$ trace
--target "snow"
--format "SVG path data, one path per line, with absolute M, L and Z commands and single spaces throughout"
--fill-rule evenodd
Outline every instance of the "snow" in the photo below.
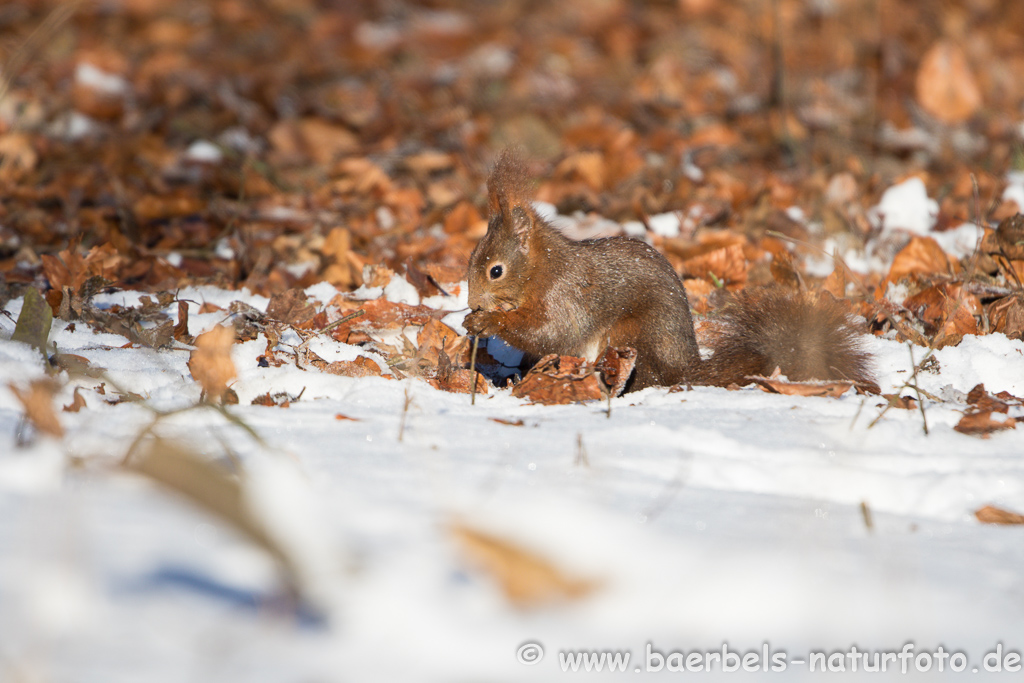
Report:
M 965 223 L 954 229 L 941 232 L 930 233 L 931 237 L 936 240 L 945 252 L 959 259 L 973 254 L 984 234 L 984 229 L 973 223 Z
M 76 65 L 75 74 L 75 80 L 77 84 L 108 96 L 122 96 L 129 90 L 129 83 L 121 76 L 109 73 L 87 62 L 81 62 Z
M 118 465 L 132 442 L 159 411 L 186 407 L 199 399 L 184 346 L 162 351 L 125 347 L 126 339 L 55 320 L 50 342 L 107 370 L 106 378 L 68 377 L 55 399 L 65 438 L 37 437 L 18 447 L 22 408 L 8 388 L 46 375 L 39 352 L 9 339 L 14 323 L 0 316 L 0 632 L 4 634 L 4 665 L 29 680 L 132 681 L 497 681 L 561 679 L 558 653 L 571 649 L 631 651 L 630 671 L 643 666 L 646 645 L 662 653 L 681 650 L 786 651 L 792 660 L 809 651 L 900 650 L 908 640 L 919 651 L 964 651 L 975 668 L 1000 641 L 1005 650 L 1021 650 L 1020 528 L 980 525 L 972 513 L 987 503 L 1024 512 L 1024 431 L 1012 428 L 983 440 L 953 431 L 963 412 L 962 396 L 976 384 L 1024 396 L 1024 343 L 998 335 L 966 336 L 958 346 L 940 349 L 917 379 L 922 390 L 945 401 L 925 400 L 926 436 L 920 411 L 883 410 L 879 397 L 805 398 L 703 387 L 675 394 L 655 387 L 599 405 L 533 406 L 500 389 L 476 398 L 437 391 L 419 379 L 353 378 L 256 362 L 267 349 L 264 337 L 233 346 L 238 404 L 227 409 L 257 433 L 259 441 L 212 410 L 189 410 L 165 416 L 154 428 L 159 435 L 214 461 L 238 461 L 246 506 L 290 558 L 309 605 L 297 606 L 272 558 L 213 516 Z M 493 535 L 547 559 L 564 572 L 599 585 L 589 598 L 530 609 L 516 607 L 466 556 L 450 530 L 455 523 Z M 868 336 L 882 390 L 910 397 L 911 351 L 894 341 Z M 225 307 L 237 299 L 265 311 L 267 298 L 205 286 L 182 289 L 193 335 L 225 321 L 226 311 L 198 315 L 202 301 Z M 327 361 L 379 356 L 363 348 L 315 338 L 308 346 Z M 460 325 L 466 286 L 455 296 L 423 299 Z M 516 650 L 532 641 L 544 646 L 544 659 L 529 668 L 516 660 Z M 266 392 L 299 396 L 288 408 L 249 405 Z M 103 306 L 138 303 L 139 293 L 116 292 L 96 297 Z M 78 413 L 62 412 L 77 385 L 88 406 Z M 146 400 L 110 405 L 115 385 Z M 380 295 L 405 296 L 407 281 L 396 275 Z M 325 284 L 306 290 L 324 304 L 336 293 Z M 22 302 L 17 298 L 4 307 L 16 318 Z M 874 523 L 867 529 L 860 504 L 865 503 Z
M 647 222 L 652 232 L 662 237 L 675 237 L 679 235 L 680 229 L 680 218 L 678 213 L 673 212 L 650 215 Z
M 189 161 L 198 163 L 219 164 L 223 159 L 223 153 L 219 147 L 208 141 L 204 140 L 197 140 L 190 144 L 185 153 L 185 158 Z
M 1019 212 L 1024 212 L 1024 171 L 1012 171 L 1007 174 L 1008 184 L 1003 194 L 1001 199 L 1016 202 Z
M 927 235 L 935 223 L 939 208 L 936 201 L 929 198 L 924 183 L 920 178 L 912 177 L 885 190 L 878 205 L 869 210 L 868 215 L 875 224 L 881 226 L 883 231 L 904 230 L 921 235 Z

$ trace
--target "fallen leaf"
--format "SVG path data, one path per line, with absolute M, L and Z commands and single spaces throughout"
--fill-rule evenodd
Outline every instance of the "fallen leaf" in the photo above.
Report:
M 219 400 L 226 392 L 228 383 L 236 376 L 236 370 L 231 357 L 231 351 L 235 336 L 232 327 L 218 326 L 198 336 L 195 341 L 196 349 L 191 353 L 188 366 L 193 378 L 201 384 L 208 398 L 213 401 Z
M 548 559 L 502 538 L 456 523 L 451 528 L 452 537 L 470 563 L 478 567 L 496 581 L 508 600 L 518 607 L 536 607 L 561 601 L 582 599 L 592 593 L 601 585 L 596 581 L 574 576 L 556 566 Z
M 1024 214 L 1018 213 L 1001 221 L 995 232 L 997 243 L 1003 254 L 1010 260 L 1024 260 Z
M 1000 414 L 990 410 L 981 410 L 983 411 L 965 413 L 954 429 L 960 433 L 988 438 L 991 433 L 999 431 L 1016 428 L 1016 419 L 1007 416 L 1004 420 L 993 420 L 993 414 Z
M 747 263 L 744 256 L 742 247 L 737 243 L 684 261 L 683 266 L 686 273 L 695 278 L 700 278 L 714 282 L 715 280 L 727 284 L 744 284 L 747 280 Z
M 930 237 L 914 236 L 906 246 L 898 252 L 894 259 L 887 278 L 892 282 L 897 283 L 906 276 L 912 274 L 946 274 L 950 272 L 951 261 L 936 241 Z
M 36 167 L 39 157 L 29 136 L 23 133 L 8 133 L 0 136 L 0 184 L 9 185 L 22 180 L 30 172 Z
M 268 305 L 266 314 L 270 319 L 296 326 L 300 326 L 309 321 L 315 316 L 317 311 L 316 306 L 310 303 L 307 296 L 303 290 L 298 288 L 293 288 L 273 296 Z
M 755 383 L 768 392 L 789 395 L 839 397 L 856 384 L 846 381 L 819 381 L 793 382 L 775 377 L 749 376 L 745 378 Z
M 178 320 L 173 329 L 173 335 L 175 340 L 186 344 L 190 344 L 194 341 L 194 337 L 188 332 L 188 303 L 184 301 L 178 301 Z
M 989 411 L 1001 413 L 1008 413 L 1010 403 L 988 393 L 985 389 L 984 384 L 979 383 L 968 392 L 966 400 L 968 404 L 973 406 L 979 411 Z
M 633 373 L 636 364 L 637 350 L 629 347 L 621 348 L 608 347 L 596 362 L 595 367 L 612 396 L 617 396 L 621 394 Z
M 9 389 L 23 406 L 27 419 L 41 432 L 60 438 L 65 434 L 54 410 L 53 400 L 58 387 L 56 383 L 49 379 L 44 378 L 32 381 L 27 388 L 23 389 L 12 383 L 8 384 Z
M 522 426 L 526 423 L 521 419 L 511 420 L 500 418 L 494 418 L 490 418 L 490 420 L 500 424 L 511 426 Z
M 601 399 L 603 395 L 599 381 L 595 373 L 594 366 L 581 358 L 551 354 L 542 358 L 512 390 L 513 396 L 529 399 L 533 402 L 547 405 L 576 403 Z
M 982 95 L 976 80 L 970 69 L 965 55 L 962 49 L 948 40 L 940 40 L 931 46 L 922 59 L 916 77 L 916 97 L 922 108 L 937 119 L 949 124 L 962 123 L 973 116 L 982 106 Z
M 913 410 L 917 409 L 917 402 L 914 398 L 908 397 L 902 397 L 897 394 L 881 394 L 881 396 L 887 400 L 889 407 L 899 409 Z
M 361 421 L 359 418 L 355 418 L 339 413 L 335 414 L 335 420 Z
M 1011 296 L 1003 297 L 989 304 L 987 314 L 993 331 L 1002 333 L 1012 339 L 1024 339 L 1024 295 L 1016 294 Z
M 987 505 L 975 512 L 975 516 L 980 522 L 989 524 L 1012 525 L 1019 525 L 1024 524 L 1024 515 L 1005 510 L 991 505 Z
M 28 288 L 24 296 L 23 305 L 11 337 L 12 341 L 23 342 L 38 348 L 45 356 L 46 352 L 47 342 L 52 323 L 52 311 L 49 305 L 36 288 Z
M 328 364 L 321 369 L 330 374 L 351 377 L 378 377 L 382 374 L 378 365 L 370 359 L 365 359 L 361 357 L 355 361 L 335 361 Z
M 80 387 L 75 387 L 74 391 L 73 400 L 71 404 L 63 406 L 63 412 L 71 412 L 78 413 L 83 407 L 87 407 L 86 400 L 80 395 Z
M 479 394 L 488 394 L 489 383 L 483 375 L 478 372 L 472 372 L 467 368 L 461 368 L 452 363 L 450 358 L 443 348 L 438 351 L 437 377 L 427 380 L 429 384 L 437 389 L 457 393 L 472 393 L 474 389 L 473 383 L 474 373 L 476 377 L 475 391 Z

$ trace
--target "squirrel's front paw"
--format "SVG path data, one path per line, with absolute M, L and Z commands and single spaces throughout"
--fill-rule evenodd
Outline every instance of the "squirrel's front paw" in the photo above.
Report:
M 464 321 L 463 325 L 471 335 L 479 337 L 486 337 L 493 336 L 499 333 L 498 317 L 501 313 L 490 311 L 476 310 L 467 315 Z

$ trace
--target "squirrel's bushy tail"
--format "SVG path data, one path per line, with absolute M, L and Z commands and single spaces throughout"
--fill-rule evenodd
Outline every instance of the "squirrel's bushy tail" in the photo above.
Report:
M 712 325 L 709 344 L 715 354 L 701 364 L 702 383 L 724 386 L 750 383 L 745 378 L 751 375 L 768 376 L 777 368 L 792 381 L 823 380 L 849 380 L 878 391 L 871 370 L 871 356 L 860 344 L 861 333 L 840 302 L 826 293 L 816 296 L 806 292 L 793 293 L 776 286 L 741 292 L 723 310 L 721 315 Z

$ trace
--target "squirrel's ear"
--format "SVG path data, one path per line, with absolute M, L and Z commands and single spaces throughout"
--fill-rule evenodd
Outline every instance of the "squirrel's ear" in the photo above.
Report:
M 513 233 L 517 239 L 520 251 L 526 254 L 529 250 L 529 236 L 533 228 L 534 216 L 532 212 L 516 204 L 509 213 L 509 222 Z

